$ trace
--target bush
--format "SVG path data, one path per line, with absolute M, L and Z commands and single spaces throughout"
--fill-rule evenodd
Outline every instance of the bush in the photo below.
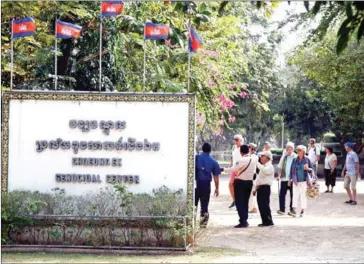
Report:
M 138 194 L 131 194 L 124 185 L 118 184 L 112 187 L 108 187 L 95 192 L 89 192 L 83 195 L 69 195 L 62 189 L 57 188 L 53 189 L 51 193 L 45 193 L 26 191 L 14 191 L 3 194 L 2 205 L 2 242 L 5 243 L 11 241 L 11 234 L 34 224 L 31 216 L 53 215 L 70 216 L 77 216 L 81 217 L 86 216 L 107 216 L 111 217 L 132 216 L 183 216 L 187 214 L 187 210 L 186 206 L 187 202 L 186 197 L 182 190 L 173 191 L 165 186 L 153 190 L 151 194 L 146 193 Z M 169 219 L 159 219 L 154 221 L 153 225 L 157 230 L 152 231 L 161 245 L 164 232 L 160 230 L 164 228 L 170 229 L 170 233 L 175 241 L 181 240 L 176 235 L 181 233 L 180 228 L 182 227 L 176 221 Z

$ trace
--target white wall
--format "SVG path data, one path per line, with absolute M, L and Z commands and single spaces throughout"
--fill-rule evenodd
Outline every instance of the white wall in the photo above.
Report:
M 152 191 L 152 189 L 165 185 L 172 189 L 183 188 L 186 194 L 187 188 L 188 142 L 188 103 L 134 102 L 101 102 L 79 101 L 62 101 L 10 100 L 8 190 L 23 189 L 47 192 L 56 187 L 64 188 L 69 194 L 80 194 L 89 190 L 95 190 L 110 185 L 106 183 L 106 174 L 124 174 L 140 175 L 140 184 L 128 184 L 130 190 L 135 193 Z M 36 140 L 55 140 L 59 138 L 69 141 L 77 140 L 88 141 L 117 141 L 121 136 L 125 141 L 129 136 L 143 142 L 145 138 L 152 142 L 160 142 L 160 148 L 159 152 L 151 151 L 131 151 L 84 150 L 75 155 L 72 150 L 53 150 L 47 149 L 40 153 L 36 152 Z M 105 135 L 100 128 L 86 132 L 76 129 L 69 128 L 69 119 L 126 121 L 126 129 L 121 131 L 111 130 L 109 135 Z M 72 166 L 72 157 L 122 158 L 122 167 L 98 167 Z M 99 174 L 103 183 L 56 183 L 55 177 L 56 173 Z

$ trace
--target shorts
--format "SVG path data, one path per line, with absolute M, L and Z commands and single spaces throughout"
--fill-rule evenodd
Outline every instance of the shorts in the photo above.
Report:
M 346 188 L 346 189 L 351 187 L 351 189 L 356 190 L 357 176 L 355 175 L 346 174 L 344 180 L 344 188 Z

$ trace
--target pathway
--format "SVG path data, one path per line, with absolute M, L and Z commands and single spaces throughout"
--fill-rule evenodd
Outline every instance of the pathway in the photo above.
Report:
M 232 227 L 238 223 L 237 210 L 227 208 L 231 201 L 228 192 L 228 178 L 225 176 L 220 178 L 220 194 L 218 198 L 212 197 L 210 201 L 210 222 L 207 229 L 200 229 L 197 236 L 197 244 L 201 247 L 216 247 L 239 250 L 239 256 L 223 257 L 216 259 L 216 262 L 304 262 L 363 262 L 364 258 L 364 181 L 358 182 L 359 202 L 357 206 L 348 205 L 343 203 L 347 198 L 342 181 L 339 181 L 334 194 L 321 194 L 318 199 L 309 200 L 307 214 L 302 218 L 293 218 L 289 216 L 279 216 L 275 213 L 278 208 L 278 185 L 276 181 L 272 187 L 271 204 L 275 226 L 266 228 L 256 227 L 261 222 L 259 214 L 251 214 L 249 218 L 250 227 L 246 229 L 236 229 Z M 321 190 L 325 190 L 324 182 L 320 182 Z

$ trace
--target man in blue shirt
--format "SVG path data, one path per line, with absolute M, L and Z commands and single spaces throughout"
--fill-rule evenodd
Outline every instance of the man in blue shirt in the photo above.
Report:
M 201 216 L 200 227 L 206 227 L 209 219 L 208 207 L 210 198 L 211 190 L 211 185 L 212 177 L 213 175 L 215 186 L 215 191 L 214 193 L 216 197 L 219 195 L 219 180 L 218 176 L 222 173 L 218 163 L 210 156 L 211 149 L 211 145 L 208 143 L 204 143 L 202 147 L 203 153 L 196 156 L 195 173 L 196 180 L 195 199 L 195 205 L 197 209 L 199 200 L 201 203 Z
M 347 152 L 346 161 L 344 167 L 342 171 L 342 176 L 344 179 L 344 187 L 346 190 L 349 197 L 349 200 L 345 203 L 353 205 L 357 205 L 357 197 L 356 184 L 360 177 L 359 169 L 360 165 L 359 164 L 359 160 L 358 156 L 353 150 L 354 145 L 350 142 L 346 142 L 344 145 Z M 346 169 L 346 174 L 345 172 Z

